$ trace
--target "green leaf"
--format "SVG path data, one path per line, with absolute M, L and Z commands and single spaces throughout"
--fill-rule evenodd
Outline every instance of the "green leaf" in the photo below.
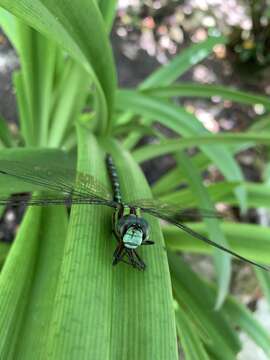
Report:
M 270 185 L 262 183 L 241 182 L 241 186 L 245 188 L 247 195 L 247 206 L 250 208 L 258 208 L 262 207 L 265 208 L 270 208 Z M 176 188 L 180 184 L 182 179 L 181 175 L 179 175 L 179 182 L 176 177 L 176 173 L 171 175 L 174 182 L 169 187 L 168 183 L 164 182 L 164 186 L 166 185 L 168 187 L 168 191 L 166 193 L 166 189 L 161 188 L 163 193 L 159 197 L 161 201 L 173 203 L 180 205 L 184 205 L 188 203 L 190 207 L 196 205 L 196 199 L 193 193 L 189 189 L 185 189 L 178 191 L 172 191 L 172 188 Z M 219 182 L 208 186 L 208 190 L 210 194 L 213 201 L 218 202 L 222 202 L 234 206 L 238 206 L 238 202 L 231 190 L 240 184 L 236 182 Z M 176 178 L 173 178 L 174 174 Z
M 38 163 L 43 164 L 48 166 L 53 163 L 56 164 L 61 162 L 61 166 L 66 167 L 70 164 L 70 158 L 67 153 L 62 150 L 56 149 L 45 148 L 23 147 L 13 147 L 15 148 L 0 149 L 0 160 L 18 161 L 22 162 L 26 161 L 31 161 L 34 163 Z
M 14 352 L 14 357 L 20 357 L 21 359 L 42 358 L 47 356 L 46 342 L 50 323 L 55 304 L 55 294 L 57 285 L 59 282 L 59 277 L 60 269 L 63 257 L 63 252 L 67 230 L 67 213 L 65 207 L 49 207 L 43 209 L 40 223 L 39 242 L 38 252 L 36 258 L 35 272 L 31 282 L 31 290 L 29 291 L 27 304 L 20 329 L 20 335 L 17 340 L 16 346 Z
M 270 346 L 269 335 L 267 332 L 254 317 L 252 313 L 243 305 L 237 302 L 233 297 L 228 297 L 221 311 L 215 313 L 224 319 L 229 319 L 234 324 L 239 327 L 251 337 L 265 352 L 269 357 Z M 184 262 L 180 258 L 175 255 L 170 255 L 169 258 L 170 262 L 170 266 L 177 282 L 172 284 L 175 286 L 190 290 L 190 295 L 197 299 L 197 294 L 200 294 L 199 301 L 205 305 L 200 307 L 206 313 L 209 305 L 216 295 L 216 290 L 214 286 L 205 281 L 196 274 L 190 270 Z M 221 349 L 220 345 L 216 344 L 216 338 L 214 343 L 215 347 L 214 350 L 220 350 L 223 352 L 216 358 L 221 359 L 224 357 L 227 359 L 226 349 Z M 218 335 L 223 329 L 221 323 L 218 327 L 219 331 L 215 333 Z M 235 334 L 231 328 L 231 335 Z M 237 345 L 233 348 L 237 351 Z M 211 315 L 207 313 L 209 317 Z
M 173 168 L 167 172 L 163 175 L 153 184 L 152 189 L 153 194 L 157 196 L 164 195 L 168 194 L 169 195 L 171 191 L 175 189 L 181 185 L 185 185 L 186 181 L 180 168 Z M 199 152 L 191 158 L 192 160 L 197 169 L 198 169 L 202 172 L 206 169 L 209 164 L 208 159 L 203 153 Z M 229 183 L 234 183 L 233 181 Z M 184 191 L 183 189 L 180 191 Z
M 203 126 L 193 115 L 188 113 L 182 108 L 177 106 L 148 96 L 142 95 L 134 91 L 124 91 L 122 90 L 117 93 L 116 103 L 117 107 L 123 110 L 131 110 L 133 112 L 151 119 L 156 119 L 161 123 L 167 127 L 186 137 L 207 134 L 207 130 Z M 243 176 L 238 165 L 228 150 L 223 145 L 213 145 L 210 147 L 203 145 L 200 147 L 205 154 L 209 157 L 230 181 L 239 181 L 243 180 Z M 239 187 L 236 192 L 243 210 L 246 208 L 246 195 L 243 189 Z
M 51 117 L 51 125 L 50 127 L 48 145 L 51 147 L 61 147 L 64 142 L 66 134 L 71 130 L 74 132 L 74 125 L 84 107 L 88 91 L 89 80 L 85 71 L 80 65 L 72 61 L 68 66 L 68 70 L 65 74 L 58 89 L 59 96 L 54 107 Z
M 224 233 L 229 244 L 229 248 L 243 256 L 254 261 L 269 264 L 270 262 L 270 230 L 269 228 L 256 225 L 227 222 L 223 222 L 220 226 L 223 233 Z M 179 229 L 171 226 L 163 226 L 163 232 L 166 244 L 170 249 L 194 253 L 212 254 L 214 249 L 210 246 L 188 235 L 183 232 L 179 232 Z M 187 223 L 186 225 L 190 227 L 195 231 L 204 235 L 207 235 L 207 229 L 204 223 Z
M 270 185 L 261 183 L 256 183 L 246 182 L 242 184 L 245 188 L 247 192 L 248 198 L 248 207 L 262 207 L 269 208 L 270 206 Z M 223 201 L 228 204 L 232 205 L 237 204 L 237 203 L 235 199 L 231 194 L 228 194 L 222 198 L 222 202 Z
M 7 256 L 10 249 L 10 244 L 2 242 L 0 242 L 0 269 L 1 269 L 4 262 Z
M 71 0 L 59 0 L 56 7 L 55 0 L 37 0 L 34 2 L 31 0 L 19 0 L 15 2 L 11 0 L 0 0 L 0 5 L 15 15 L 19 17 L 29 25 L 36 29 L 56 42 L 62 47 L 67 50 L 70 55 L 80 62 L 83 67 L 85 67 L 96 86 L 96 106 L 98 123 L 100 132 L 105 132 L 108 124 L 108 119 L 112 114 L 114 96 L 116 80 L 112 52 L 108 40 L 103 20 L 95 0 L 79 0 L 75 2 Z
M 232 320 L 235 325 L 239 327 L 259 346 L 264 350 L 265 353 L 269 358 L 270 354 L 270 335 L 254 317 L 252 313 L 243 305 L 237 302 L 234 298 L 230 297 L 224 305 L 224 311 Z
M 225 44 L 228 40 L 223 36 L 217 35 L 219 36 L 210 36 L 204 41 L 200 43 L 193 45 L 182 51 L 179 55 L 174 57 L 173 60 L 166 65 L 160 68 L 154 72 L 141 84 L 140 89 L 146 89 L 150 88 L 154 86 L 161 86 L 168 85 L 173 82 L 185 72 L 195 65 L 197 64 L 207 57 L 212 51 L 215 46 L 219 44 Z
M 160 359 L 168 358 L 171 359 L 178 359 L 176 347 L 176 332 L 171 290 L 171 282 L 169 274 L 166 254 L 164 251 L 164 244 L 157 219 L 150 216 L 145 216 L 150 225 L 151 233 L 151 238 L 155 241 L 155 245 L 152 247 L 141 249 L 142 258 L 146 261 L 147 268 L 142 277 L 130 269 L 118 269 L 115 272 L 114 283 L 117 287 L 113 289 L 116 302 L 113 307 L 112 317 L 118 325 L 118 332 L 116 327 L 113 340 L 111 346 L 112 352 L 110 357 L 115 358 L 124 357 L 122 358 L 145 359 L 151 358 Z M 146 180 L 143 175 L 141 170 L 129 154 L 125 152 L 116 144 L 110 144 L 105 141 L 107 151 L 111 152 L 116 162 L 116 166 L 119 171 L 120 182 L 125 201 L 131 201 L 140 198 L 148 198 L 152 196 Z M 130 335 L 126 337 L 126 332 L 121 330 L 125 327 Z M 141 309 L 138 311 L 130 312 L 130 309 Z M 124 287 L 116 284 L 125 284 Z M 120 305 L 121 311 L 118 310 Z
M 111 318 L 112 286 L 112 274 L 111 259 L 113 248 L 110 220 L 111 214 L 110 208 L 80 205 L 72 207 L 68 231 L 60 273 L 59 281 L 57 285 L 54 307 L 48 332 L 48 338 L 44 350 L 43 357 L 48 352 L 52 358 L 63 359 L 82 358 L 86 356 L 93 358 L 107 358 L 110 351 L 109 343 L 111 334 Z M 95 176 L 100 181 L 105 182 L 105 167 L 102 155 L 94 137 L 85 130 L 80 128 L 78 132 L 79 145 L 78 158 L 78 170 Z M 96 329 L 90 332 L 89 329 Z
M 270 304 L 270 277 L 269 273 L 266 272 L 258 269 L 255 269 L 256 276 L 259 282 L 261 288 L 269 304 Z
M 16 90 L 16 98 L 19 115 L 20 123 L 20 129 L 21 135 L 26 145 L 31 146 L 33 142 L 37 142 L 33 138 L 33 128 L 32 119 L 30 118 L 28 105 L 27 104 L 27 99 L 26 94 L 24 90 L 24 86 L 22 73 L 20 71 L 18 72 L 13 72 L 12 79 L 13 79 L 14 87 Z
M 201 341 L 196 331 L 195 326 L 191 322 L 189 318 L 180 306 L 176 311 L 176 317 L 177 329 L 179 336 L 181 344 L 183 348 L 186 360 L 208 360 L 210 359 L 207 354 Z
M 152 186 L 152 192 L 154 196 L 155 197 L 159 197 L 176 188 L 177 186 L 181 184 L 181 180 L 186 181 L 183 179 L 183 175 L 179 168 L 180 167 L 174 167 L 159 178 Z M 136 154 L 134 157 L 136 161 L 137 159 Z M 132 154 L 134 155 L 135 151 Z
M 237 103 L 241 103 L 251 105 L 259 104 L 263 105 L 266 109 L 270 110 L 270 101 L 268 97 L 254 94 L 233 89 L 227 87 L 208 84 L 188 83 L 183 83 L 167 86 L 163 86 L 157 85 L 157 87 L 152 88 L 148 88 L 142 92 L 152 96 L 165 98 L 178 96 L 183 97 L 191 97 L 208 98 L 210 99 L 214 96 L 218 96 L 224 99 L 230 100 Z
M 204 209 L 215 210 L 214 206 L 208 193 L 207 188 L 203 185 L 201 175 L 192 162 L 192 159 L 187 156 L 184 152 L 181 152 L 176 158 L 180 168 L 184 173 L 188 181 L 190 188 L 196 199 L 198 207 Z M 215 270 L 216 268 L 218 287 L 218 293 L 216 303 L 216 309 L 219 309 L 227 296 L 229 289 L 231 274 L 231 270 L 230 255 L 215 249 L 214 254 Z M 203 218 L 204 222 L 207 226 L 207 231 L 211 240 L 225 247 L 227 246 L 226 238 L 221 230 L 219 220 L 214 218 Z
M 140 84 L 139 89 L 144 90 L 154 86 L 163 86 L 171 84 L 173 82 L 185 72 L 192 67 L 201 61 L 209 55 L 214 47 L 218 44 L 226 43 L 226 38 L 215 33 L 210 36 L 204 41 L 198 44 L 193 45 L 176 56 L 167 64 L 159 68 L 155 71 L 145 80 Z M 119 124 L 128 122 L 132 117 L 132 112 L 126 112 L 117 119 Z
M 7 121 L 3 118 L 0 115 L 0 142 L 6 147 L 11 147 L 13 146 L 13 142 L 12 135 L 9 128 L 8 129 Z
M 235 355 L 240 349 L 240 344 L 237 335 L 230 324 L 227 318 L 219 311 L 214 310 L 215 295 L 211 293 L 196 275 L 180 257 L 170 252 L 168 252 L 169 263 L 171 272 L 173 289 L 176 300 L 189 317 L 191 313 L 192 318 L 196 320 L 197 333 L 201 333 L 201 328 L 205 332 L 204 341 L 206 346 L 215 357 L 222 360 L 235 359 Z
M 13 353 L 16 339 L 18 335 L 18 331 L 22 321 L 23 315 L 27 301 L 27 296 L 29 292 L 32 278 L 34 273 L 35 261 L 38 244 L 38 234 L 41 212 L 41 208 L 32 208 L 28 210 L 20 227 L 17 235 L 5 263 L 0 276 L 0 306 L 1 310 L 0 315 L 0 358 L 7 359 L 13 357 Z
M 260 144 L 269 144 L 270 137 L 270 133 L 263 132 L 263 134 L 257 133 L 253 133 L 250 132 L 246 133 L 237 133 L 215 134 L 200 135 L 194 136 L 189 136 L 185 138 L 173 139 L 168 139 L 164 140 L 159 144 L 152 144 L 143 146 L 133 151 L 133 156 L 139 163 L 150 160 L 156 157 L 171 153 L 175 153 L 176 152 L 190 147 L 194 147 L 206 145 L 210 145 L 214 147 L 218 144 L 249 144 L 253 147 L 253 143 Z
M 154 129 L 150 127 L 144 125 L 138 124 L 129 123 L 127 124 L 118 126 L 113 129 L 112 134 L 115 136 L 124 135 L 122 134 L 129 133 L 133 133 L 138 132 L 143 136 L 149 135 L 150 136 L 158 136 L 158 132 Z
M 189 188 L 185 188 L 178 191 L 171 191 L 159 197 L 161 201 L 170 203 L 185 207 L 187 206 L 191 208 L 197 205 L 197 200 L 195 194 Z M 233 197 L 233 190 L 240 184 L 236 182 L 230 182 L 224 181 L 226 182 L 220 182 L 211 184 L 207 187 L 207 191 L 213 203 L 220 201 L 222 202 L 227 196 Z M 237 206 L 237 201 L 235 198 L 235 202 Z M 178 185 L 180 184 L 176 184 L 175 187 Z
M 265 114 L 267 115 L 260 116 L 254 119 L 254 120 L 250 125 L 248 129 L 248 131 L 250 131 L 254 133 L 256 132 L 259 133 L 260 131 L 264 131 L 268 132 L 270 131 L 270 127 L 269 114 Z
M 147 272 L 141 273 L 121 263 L 114 269 L 111 264 L 113 252 L 116 246 L 116 242 L 112 234 L 111 223 L 112 209 L 100 206 L 74 206 L 72 210 L 61 270 L 60 280 L 57 288 L 54 309 L 48 334 L 47 351 L 54 358 L 60 358 L 71 359 L 75 357 L 81 358 L 87 356 L 94 359 L 128 357 L 135 359 L 148 358 L 154 356 L 156 360 L 166 358 L 177 359 L 175 323 L 169 275 L 166 256 L 163 250 L 162 239 L 157 220 L 149 220 L 157 245 L 151 249 L 142 249 L 142 256 L 148 265 Z M 137 165 L 128 154 L 124 153 L 107 139 L 103 142 L 113 154 L 118 169 L 123 193 L 128 199 L 151 195 L 144 178 Z M 78 169 L 84 172 L 89 172 L 106 184 L 107 175 L 105 169 L 104 152 L 98 145 L 94 137 L 84 128 L 80 127 L 78 131 L 79 138 Z M 164 324 L 161 329 L 160 323 Z
M 52 98 L 52 91 L 54 76 L 54 72 L 56 57 L 56 48 L 55 44 L 37 32 L 20 21 L 16 20 L 18 36 L 18 52 L 20 57 L 21 69 L 21 76 L 20 80 L 15 81 L 16 92 L 19 106 L 23 108 L 19 110 L 21 115 L 20 120 L 21 127 L 25 136 L 26 144 L 32 146 L 38 144 L 42 146 L 47 145 L 49 124 L 49 118 L 51 110 Z
M 115 15 L 116 10 L 117 0 L 98 0 L 98 4 L 103 17 L 109 31 L 110 31 L 113 24 L 113 22 Z
M 28 162 L 36 164 L 43 165 L 49 168 L 50 164 L 55 165 L 60 165 L 65 168 L 72 168 L 73 163 L 71 158 L 64 152 L 60 150 L 52 149 L 41 149 L 26 147 L 28 148 L 16 148 L 0 149 L 0 159 L 3 160 L 24 162 Z M 3 174 L 0 178 L 0 193 L 3 194 L 19 193 L 28 192 L 32 192 L 38 190 L 42 189 L 36 185 L 26 183 L 13 177 L 3 176 Z
M 8 38 L 10 42 L 11 42 L 15 49 L 18 49 L 19 45 L 18 35 L 17 28 L 16 20 L 14 16 L 13 16 L 7 11 L 2 8 L 0 8 L 0 23 L 1 27 Z

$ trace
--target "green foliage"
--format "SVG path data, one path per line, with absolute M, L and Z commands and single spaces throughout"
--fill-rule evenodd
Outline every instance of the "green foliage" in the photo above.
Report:
M 176 82 L 179 76 L 209 55 L 216 44 L 225 43 L 227 39 L 214 33 L 204 42 L 194 45 L 175 57 L 168 65 L 157 70 L 136 89 L 128 90 L 116 89 L 115 68 L 108 36 L 115 14 L 116 0 L 62 0 L 56 2 L 52 0 L 0 0 L 0 23 L 18 53 L 21 66 L 13 77 L 19 115 L 20 135 L 15 137 L 10 131 L 4 119 L 0 118 L 0 158 L 26 162 L 30 159 L 42 165 L 77 166 L 78 170 L 91 174 L 108 186 L 104 158 L 105 152 L 111 152 L 116 162 L 125 200 L 133 200 L 151 197 L 151 191 L 137 163 L 171 153 L 176 161 L 175 167 L 157 181 L 152 190 L 153 194 L 162 200 L 176 203 L 181 207 L 188 205 L 211 209 L 217 201 L 240 207 L 243 211 L 250 207 L 269 207 L 270 189 L 268 182 L 256 183 L 246 182 L 235 157 L 242 149 L 269 142 L 269 117 L 260 118 L 246 133 L 230 133 L 214 135 L 207 131 L 195 116 L 173 101 L 175 97 L 191 96 L 205 98 L 215 95 L 244 104 L 262 104 L 268 112 L 270 103 L 266 97 L 222 87 Z M 73 206 L 69 217 L 64 207 L 50 208 L 28 208 L 12 246 L 0 245 L 0 358 L 41 359 L 178 359 L 177 336 L 187 359 L 234 359 L 241 348 L 236 327 L 241 328 L 270 356 L 269 339 L 265 331 L 253 317 L 251 312 L 229 295 L 230 275 L 230 258 L 170 226 L 160 226 L 156 219 L 148 217 L 155 246 L 141 250 L 148 266 L 144 274 L 123 265 L 112 269 L 111 260 L 115 245 L 111 232 L 111 210 L 103 207 L 78 205 Z M 204 223 L 194 222 L 188 225 L 195 230 L 255 261 L 269 263 L 270 229 L 254 225 L 207 219 Z M 210 284 L 193 272 L 177 252 L 214 255 L 217 278 L 216 284 Z M 0 177 L 1 194 L 40 191 L 39 186 L 32 186 L 10 178 L 8 182 Z M 225 180 L 205 186 L 202 173 L 211 165 L 215 165 L 224 176 Z M 270 282 L 268 274 L 256 271 L 257 278 L 265 295 L 269 300 Z M 176 139 L 168 139 L 157 129 L 152 129 L 155 120 L 178 134 Z M 146 134 L 154 135 L 158 143 L 134 149 L 134 145 Z M 199 152 L 191 158 L 185 150 L 197 147 Z M 168 252 L 164 251 L 164 235 Z
M 184 309 L 190 323 L 192 323 L 198 328 L 197 332 L 209 353 L 214 355 L 217 359 L 235 359 L 236 355 L 240 348 L 240 344 L 233 326 L 238 326 L 250 336 L 265 352 L 269 357 L 270 351 L 269 334 L 255 319 L 249 310 L 230 296 L 226 299 L 223 308 L 219 311 L 213 311 L 213 305 L 215 301 L 216 293 L 216 289 L 214 285 L 206 282 L 190 269 L 184 261 L 174 254 L 169 253 L 169 261 L 171 273 L 173 281 L 173 287 L 177 301 Z M 200 309 L 204 309 L 203 313 Z
M 164 98 L 173 97 L 173 96 L 182 97 L 194 97 L 207 98 L 211 99 L 212 96 L 219 96 L 224 99 L 233 101 L 238 103 L 255 105 L 260 104 L 264 106 L 269 110 L 270 108 L 270 101 L 268 97 L 260 95 L 251 94 L 222 86 L 218 86 L 207 84 L 202 84 L 185 83 L 169 86 L 165 86 L 155 87 L 148 89 L 144 90 L 144 93 L 153 96 Z
M 180 152 L 176 156 L 179 166 L 182 170 L 187 180 L 190 189 L 196 198 L 198 207 L 202 209 L 210 209 L 214 211 L 215 209 L 210 197 L 200 175 L 192 161 L 184 152 Z M 227 295 L 230 283 L 231 269 L 230 258 L 228 254 L 219 251 L 215 248 L 214 254 L 214 258 L 218 280 L 219 288 L 219 292 L 217 300 L 216 307 L 219 308 Z M 226 247 L 227 243 L 225 235 L 220 228 L 219 220 L 214 218 L 204 218 L 204 221 L 207 226 L 210 239 Z

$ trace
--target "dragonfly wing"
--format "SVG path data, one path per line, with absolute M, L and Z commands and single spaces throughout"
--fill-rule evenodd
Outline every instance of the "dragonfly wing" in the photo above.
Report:
M 40 190 L 48 192 L 49 191 L 54 193 L 54 195 L 41 194 L 34 197 L 26 203 L 30 204 L 41 205 L 47 200 L 47 205 L 51 203 L 54 200 L 62 204 L 69 203 L 103 203 L 111 207 L 113 203 L 111 195 L 107 188 L 91 175 L 78 172 L 74 170 L 53 166 L 47 168 L 31 162 L 24 163 L 13 161 L 0 160 L 0 176 L 12 177 L 20 181 L 34 185 Z M 3 204 L 7 204 L 8 200 L 3 197 L 1 200 Z M 19 202 L 19 198 L 17 198 L 17 202 Z
M 63 205 L 69 206 L 77 204 L 87 204 L 104 205 L 115 208 L 117 204 L 113 201 L 109 201 L 104 199 L 100 199 L 87 197 L 71 197 L 67 195 L 63 194 L 50 195 L 47 193 L 39 193 L 35 194 L 31 197 L 28 195 L 24 194 L 9 196 L 0 196 L 0 205 L 8 205 L 17 206 L 21 205 L 34 206 Z
M 146 208 L 142 209 L 144 212 L 161 219 L 176 226 L 182 230 L 195 238 L 223 251 L 224 251 L 237 258 L 241 260 L 256 266 L 267 271 L 270 271 L 270 268 L 268 267 L 252 261 L 227 248 L 219 244 L 200 234 L 196 232 L 187 226 L 182 223 L 182 222 L 175 219 L 174 217 L 167 214 L 166 211 L 162 211 L 149 208 Z
M 181 208 L 175 204 L 171 204 L 165 203 L 161 201 L 152 199 L 140 199 L 130 205 L 133 206 L 138 207 L 144 210 L 157 210 L 168 215 L 176 220 L 183 221 L 188 221 L 197 220 L 201 217 L 206 218 L 223 218 L 223 216 L 217 212 L 212 210 L 206 209 L 195 209 Z

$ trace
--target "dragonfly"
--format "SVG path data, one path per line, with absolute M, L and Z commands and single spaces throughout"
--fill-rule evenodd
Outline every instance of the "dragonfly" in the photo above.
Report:
M 0 196 L 0 205 L 24 206 L 40 206 L 61 205 L 70 206 L 78 204 L 83 205 L 100 205 L 109 207 L 113 209 L 112 222 L 112 232 L 116 239 L 117 244 L 113 256 L 113 265 L 124 262 L 139 270 L 145 270 L 146 265 L 137 250 L 143 245 L 154 245 L 154 239 L 150 239 L 150 226 L 144 215 L 147 214 L 165 221 L 177 227 L 191 236 L 235 257 L 270 272 L 270 268 L 246 258 L 201 234 L 197 233 L 185 224 L 186 221 L 193 221 L 198 219 L 198 212 L 202 218 L 219 218 L 223 216 L 214 211 L 203 209 L 196 210 L 179 208 L 175 205 L 152 199 L 141 199 L 130 203 L 123 201 L 118 173 L 113 159 L 110 154 L 106 154 L 105 160 L 108 174 L 111 184 L 111 191 L 93 176 L 58 166 L 51 166 L 47 168 L 42 165 L 29 162 L 24 163 L 17 161 L 0 160 L 0 177 L 12 177 L 19 181 L 34 186 L 41 191 L 34 192 L 30 198 L 28 194 L 16 194 L 12 196 Z

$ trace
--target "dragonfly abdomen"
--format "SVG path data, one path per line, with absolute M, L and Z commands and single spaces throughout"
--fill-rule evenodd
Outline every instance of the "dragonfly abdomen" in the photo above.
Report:
M 120 186 L 118 174 L 113 160 L 111 155 L 109 154 L 107 154 L 106 159 L 107 170 L 109 174 L 111 182 L 113 193 L 114 201 L 118 203 L 122 203 L 122 198 L 120 190 Z

